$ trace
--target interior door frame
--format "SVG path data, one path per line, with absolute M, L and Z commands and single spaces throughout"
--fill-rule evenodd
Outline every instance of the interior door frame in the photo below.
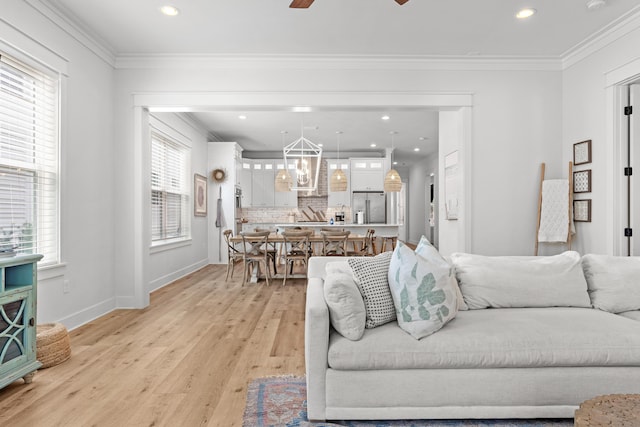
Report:
M 321 109 L 347 110 L 356 109 L 376 111 L 381 108 L 408 109 L 422 108 L 440 111 L 453 111 L 461 114 L 459 150 L 466 160 L 463 184 L 464 196 L 455 250 L 468 253 L 471 249 L 471 166 L 472 125 L 471 112 L 473 104 L 473 92 L 378 92 L 372 91 L 346 92 L 141 92 L 133 94 L 133 144 L 130 148 L 134 161 L 133 195 L 135 218 L 129 219 L 134 236 L 139 236 L 132 241 L 135 260 L 134 275 L 126 305 L 135 308 L 145 308 L 149 303 L 148 280 L 150 269 L 149 249 L 146 240 L 149 218 L 146 193 L 148 152 L 145 148 L 144 119 L 148 112 L 186 112 L 242 109 L 260 109 L 278 111 L 293 111 L 300 107 L 311 107 Z
M 626 201 L 627 197 L 627 183 L 623 172 L 627 162 L 627 118 L 624 114 L 624 108 L 627 104 L 628 98 L 627 86 L 640 80 L 640 58 L 639 58 L 605 74 L 606 88 L 606 140 L 607 169 L 606 179 L 607 183 L 606 202 L 606 222 L 608 226 L 606 234 L 606 253 L 618 256 L 627 254 L 627 239 L 624 235 L 627 219 Z M 640 228 L 635 231 L 640 232 Z

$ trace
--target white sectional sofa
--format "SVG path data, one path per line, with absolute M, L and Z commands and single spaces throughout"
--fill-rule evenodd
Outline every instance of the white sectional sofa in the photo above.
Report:
M 323 290 L 326 264 L 336 258 L 312 257 L 309 264 L 306 307 L 305 342 L 308 416 L 310 420 L 387 419 L 534 418 L 571 418 L 581 402 L 599 395 L 615 393 L 640 393 L 640 312 L 632 310 L 619 315 L 588 307 L 547 307 L 474 309 L 458 312 L 456 317 L 437 332 L 418 340 L 401 329 L 395 321 L 365 331 L 359 340 L 346 339 L 332 328 Z M 640 277 L 635 284 L 640 292 Z

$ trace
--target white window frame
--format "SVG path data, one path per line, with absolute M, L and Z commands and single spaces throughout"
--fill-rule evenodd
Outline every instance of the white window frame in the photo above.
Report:
M 6 175 L 16 179 L 0 182 L 0 189 L 4 190 L 5 202 L 2 207 L 0 226 L 4 231 L 11 230 L 11 236 L 4 246 L 15 247 L 16 253 L 38 253 L 44 256 L 38 267 L 50 267 L 60 264 L 60 215 L 59 210 L 60 188 L 60 117 L 61 75 L 11 55 L 0 51 L 0 59 L 6 84 L 0 84 L 0 135 L 0 170 Z M 14 201 L 15 190 L 24 191 L 25 199 Z M 29 235 L 23 234 L 27 223 L 31 226 Z
M 150 244 L 151 248 L 179 247 L 191 240 L 191 219 L 192 215 L 191 196 L 190 166 L 191 146 L 165 124 L 151 115 L 150 120 L 150 173 L 149 177 L 150 189 Z M 161 175 L 154 179 L 154 150 L 155 144 L 160 144 L 170 152 L 178 151 L 182 157 L 180 160 L 173 158 L 174 162 L 179 161 L 179 170 L 177 175 L 171 171 L 156 171 Z M 166 195 L 177 195 L 181 198 L 180 205 L 180 217 L 178 221 L 180 232 L 176 235 L 168 229 Z M 158 238 L 156 221 L 154 217 L 155 199 L 153 194 L 158 192 L 162 193 L 164 202 L 162 206 L 163 212 L 161 219 L 163 223 L 161 227 L 161 234 Z M 165 162 L 171 159 L 164 159 L 160 162 Z M 176 183 L 176 178 L 180 180 Z

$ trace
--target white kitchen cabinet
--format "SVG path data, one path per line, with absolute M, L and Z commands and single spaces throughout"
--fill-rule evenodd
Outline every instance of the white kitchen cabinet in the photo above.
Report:
M 275 162 L 268 160 L 255 160 L 253 164 L 252 175 L 252 207 L 273 207 L 275 204 Z
M 297 208 L 297 204 L 298 200 L 297 198 L 298 192 L 296 191 L 281 192 L 275 191 L 274 200 L 274 206 L 276 207 Z M 275 176 L 281 168 L 284 168 L 284 160 L 274 160 L 275 168 L 275 173 L 273 182 L 275 187 Z M 289 166 L 290 169 L 289 173 L 293 176 L 295 169 L 295 165 L 291 164 Z
M 252 175 L 253 161 L 246 159 L 241 159 L 237 176 L 238 177 L 237 184 L 241 189 L 242 193 L 242 197 L 241 202 L 243 208 L 252 207 Z
M 351 158 L 350 163 L 351 168 L 350 175 L 350 191 L 384 191 L 384 177 L 385 173 L 384 166 L 384 158 L 378 158 L 368 159 L 366 158 Z
M 348 207 L 351 203 L 351 188 L 350 167 L 350 163 L 348 159 L 339 160 L 333 159 L 327 159 L 327 180 L 328 196 L 327 203 L 328 207 L 334 207 L 339 208 L 344 205 Z M 340 167 L 347 177 L 347 187 L 346 191 L 333 192 L 330 185 L 331 177 L 334 171 L 337 170 L 338 166 Z

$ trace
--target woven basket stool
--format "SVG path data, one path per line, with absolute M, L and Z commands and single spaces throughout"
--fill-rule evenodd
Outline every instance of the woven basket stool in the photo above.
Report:
M 640 394 L 614 394 L 610 395 L 599 396 L 583 402 L 575 413 L 574 424 L 575 427 L 593 427 L 597 426 L 626 427 L 633 427 L 640 426 Z
M 70 358 L 71 352 L 69 336 L 66 327 L 60 323 L 48 323 L 46 324 L 37 325 L 37 336 L 36 341 L 37 355 L 37 359 L 42 365 L 41 369 L 57 365 L 65 361 Z

